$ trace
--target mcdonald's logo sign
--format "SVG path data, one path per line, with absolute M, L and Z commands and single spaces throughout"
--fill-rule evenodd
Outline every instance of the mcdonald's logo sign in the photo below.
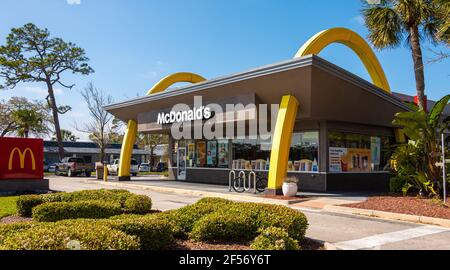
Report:
M 43 139 L 30 139 L 6 137 L 2 137 L 0 140 L 0 181 L 3 179 L 43 179 Z
M 25 167 L 25 158 L 28 152 L 31 158 L 31 167 L 33 171 L 36 170 L 36 163 L 34 155 L 31 149 L 30 148 L 26 148 L 23 152 L 17 147 L 15 147 L 11 152 L 9 158 L 8 166 L 8 170 L 13 170 L 13 159 L 16 153 L 19 155 L 20 167 L 22 169 L 26 168 Z

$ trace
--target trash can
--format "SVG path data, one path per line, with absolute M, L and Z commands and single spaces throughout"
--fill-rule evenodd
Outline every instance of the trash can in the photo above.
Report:
M 96 179 L 103 180 L 104 168 L 104 167 L 103 163 L 100 162 L 96 162 L 95 165 L 96 175 Z

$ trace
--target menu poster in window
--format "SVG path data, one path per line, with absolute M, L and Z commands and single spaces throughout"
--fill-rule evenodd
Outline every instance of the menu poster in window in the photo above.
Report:
M 380 161 L 381 143 L 381 138 L 379 137 L 371 137 L 371 155 L 372 163 L 376 166 L 380 165 Z
M 210 166 L 215 166 L 217 162 L 217 145 L 216 141 L 208 141 L 207 146 L 208 151 L 207 154 L 207 165 Z
M 195 153 L 195 144 L 193 143 L 188 143 L 188 153 L 187 157 L 188 167 L 192 167 L 193 165 Z
M 347 148 L 343 148 L 329 147 L 329 154 L 330 162 L 329 166 L 331 172 L 366 172 L 371 171 L 371 149 Z
M 204 167 L 206 163 L 206 142 L 204 141 L 201 141 L 197 142 L 197 166 L 202 167 Z
M 228 142 L 219 142 L 218 145 L 218 166 L 223 168 L 224 167 L 228 167 Z
M 330 147 L 329 150 L 329 168 L 330 172 L 341 172 L 343 171 L 342 160 L 342 156 L 346 155 L 347 153 L 347 148 Z

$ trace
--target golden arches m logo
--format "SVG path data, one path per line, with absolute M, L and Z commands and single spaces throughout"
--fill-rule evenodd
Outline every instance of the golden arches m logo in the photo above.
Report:
M 13 160 L 16 153 L 18 154 L 20 163 L 20 168 L 23 169 L 25 168 L 25 159 L 28 153 L 31 157 L 32 166 L 32 170 L 36 170 L 36 164 L 35 157 L 33 151 L 29 148 L 27 148 L 23 151 L 22 151 L 17 147 L 15 147 L 10 153 L 8 165 L 8 170 L 12 170 L 13 168 Z

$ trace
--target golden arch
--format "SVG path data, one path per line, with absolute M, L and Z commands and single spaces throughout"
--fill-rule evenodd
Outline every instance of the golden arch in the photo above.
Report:
M 122 177 L 127 179 L 130 175 L 130 169 L 133 146 L 137 135 L 137 124 L 135 120 L 129 120 L 127 124 L 127 129 L 125 133 L 122 145 L 120 157 L 120 161 L 118 175 L 119 179 Z M 170 75 L 164 78 L 154 85 L 146 94 L 149 95 L 161 92 L 165 90 L 172 85 L 179 82 L 197 83 L 207 80 L 199 75 L 194 73 L 184 72 L 178 72 Z
M 22 152 L 19 148 L 15 147 L 10 153 L 8 165 L 8 170 L 12 170 L 13 166 L 13 159 L 15 155 L 16 151 L 18 153 L 19 157 L 20 164 L 20 168 L 23 169 L 25 168 L 25 158 L 28 152 L 30 154 L 32 163 L 32 170 L 36 170 L 36 164 L 34 155 L 31 149 L 29 148 L 27 148 Z
M 375 54 L 369 45 L 360 35 L 355 32 L 345 28 L 333 28 L 319 32 L 306 42 L 298 51 L 294 58 L 295 58 L 311 54 L 319 54 L 324 48 L 333 43 L 339 43 L 345 45 L 353 50 L 358 56 L 366 68 L 372 80 L 373 84 L 389 93 L 391 92 L 389 84 L 385 74 Z
M 324 48 L 333 43 L 340 43 L 345 45 L 352 49 L 358 56 L 365 66 L 374 84 L 388 93 L 391 93 L 389 84 L 385 74 L 376 56 L 371 48 L 361 36 L 351 30 L 344 28 L 332 28 L 318 33 L 308 40 L 299 50 L 294 58 L 312 54 L 319 54 Z M 295 97 L 288 95 L 282 98 L 280 105 L 279 113 L 275 127 L 272 144 L 270 166 L 268 180 L 268 188 L 278 193 L 287 175 L 287 166 L 289 157 L 290 145 L 292 134 L 299 103 Z

